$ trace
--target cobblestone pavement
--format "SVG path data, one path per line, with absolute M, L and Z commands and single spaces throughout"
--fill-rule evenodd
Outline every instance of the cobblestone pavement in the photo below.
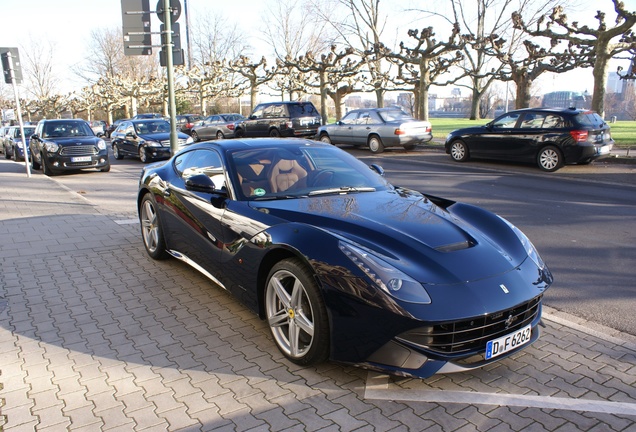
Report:
M 190 431 L 207 430 L 238 431 L 636 431 L 636 339 L 547 309 L 543 335 L 533 346 L 512 357 L 471 373 L 435 376 L 425 380 L 390 377 L 331 362 L 305 369 L 290 363 L 278 352 L 265 324 L 232 297 L 177 260 L 152 261 L 143 249 L 135 214 L 109 214 L 43 175 L 27 180 L 24 174 L 0 173 L 0 431 L 111 431 Z

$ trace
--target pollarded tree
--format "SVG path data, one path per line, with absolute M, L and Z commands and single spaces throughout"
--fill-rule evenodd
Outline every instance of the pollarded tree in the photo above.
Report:
M 520 13 L 513 14 L 514 25 L 532 36 L 546 37 L 553 41 L 566 41 L 574 49 L 592 53 L 594 85 L 592 100 L 592 109 L 604 116 L 604 102 L 609 66 L 609 61 L 620 53 L 636 48 L 636 37 L 632 29 L 636 23 L 636 12 L 627 10 L 624 3 L 619 0 L 611 0 L 616 16 L 613 20 L 614 26 L 608 24 L 605 13 L 598 10 L 595 16 L 597 23 L 596 27 L 581 25 L 577 22 L 569 22 L 562 6 L 555 7 L 549 15 L 545 15 L 545 19 L 539 20 L 535 26 L 526 25 Z
M 228 71 L 238 74 L 244 78 L 244 83 L 236 90 L 243 91 L 248 90 L 250 95 L 250 110 L 253 110 L 255 106 L 259 88 L 260 86 L 269 82 L 275 77 L 275 68 L 267 68 L 267 61 L 264 56 L 257 62 L 253 62 L 248 56 L 241 56 L 238 58 L 227 63 L 227 67 Z
M 407 47 L 404 42 L 400 42 L 400 53 L 389 54 L 389 58 L 398 64 L 399 70 L 398 77 L 405 82 L 412 85 L 416 100 L 415 116 L 420 119 L 428 120 L 428 93 L 430 86 L 436 84 L 436 80 L 449 71 L 451 67 L 463 59 L 461 52 L 467 40 L 465 36 L 460 35 L 459 24 L 455 23 L 448 40 L 436 40 L 432 26 L 419 31 L 410 29 L 407 34 L 414 39 L 415 45 L 411 47 Z

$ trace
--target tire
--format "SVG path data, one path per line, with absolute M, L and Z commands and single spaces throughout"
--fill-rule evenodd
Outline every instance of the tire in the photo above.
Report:
M 138 152 L 139 158 L 142 163 L 146 163 L 149 162 L 149 159 L 146 152 L 146 147 L 144 146 L 140 146 Z
M 10 160 L 12 156 L 9 152 L 8 148 L 5 145 L 4 150 L 5 159 Z
M 48 176 L 52 176 L 56 175 L 56 172 L 51 168 L 46 160 L 42 154 L 41 158 L 42 162 L 42 170 L 44 175 Z
M 217 131 L 216 135 L 216 139 L 219 140 L 224 139 L 225 137 L 222 131 L 218 130 L 220 131 Z
M 120 160 L 124 158 L 124 156 L 121 152 L 118 145 L 116 144 L 114 144 L 112 145 L 113 155 L 116 160 Z
M 12 155 L 13 159 L 15 162 L 19 162 L 21 160 L 15 147 L 14 147 L 12 151 Z
M 290 361 L 303 366 L 319 363 L 327 359 L 329 352 L 329 328 L 326 308 L 318 286 L 310 270 L 298 259 L 293 258 L 280 261 L 273 267 L 268 276 L 265 291 L 265 307 L 267 320 L 271 333 L 278 348 Z
M 466 162 L 469 158 L 469 151 L 468 147 L 464 141 L 460 140 L 457 140 L 451 143 L 450 150 L 450 155 L 452 159 L 458 162 Z
M 333 143 L 332 142 L 328 134 L 326 133 L 322 133 L 319 138 L 319 141 L 329 144 Z
M 269 131 L 269 137 L 273 137 L 276 138 L 281 136 L 280 131 L 277 129 L 274 128 Z
M 199 142 L 200 140 L 200 139 L 196 131 L 193 130 L 191 133 L 191 137 L 193 138 L 194 142 Z
M 245 133 L 243 129 L 236 129 L 235 132 L 235 137 L 238 138 L 243 138 L 245 137 Z
M 111 168 L 110 164 L 109 164 L 105 166 L 100 169 L 100 172 L 108 172 L 112 169 Z
M 33 155 L 32 153 L 30 160 L 31 158 L 31 166 L 32 170 L 39 170 L 41 169 L 41 165 L 35 159 L 34 153 Z
M 156 260 L 161 260 L 168 257 L 160 219 L 155 202 L 150 194 L 146 194 L 142 199 L 139 210 L 139 215 L 142 237 L 145 248 L 149 256 Z
M 375 154 L 381 153 L 383 152 L 385 148 L 379 136 L 375 135 L 373 135 L 369 137 L 368 141 L 368 145 L 371 152 Z
M 563 164 L 563 157 L 559 149 L 553 146 L 547 146 L 542 148 L 537 156 L 537 163 L 540 169 L 549 172 L 553 172 L 559 169 Z

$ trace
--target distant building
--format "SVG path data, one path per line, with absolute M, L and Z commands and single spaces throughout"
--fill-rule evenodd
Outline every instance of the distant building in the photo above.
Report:
M 589 109 L 591 106 L 591 99 L 589 94 L 585 93 L 569 91 L 557 91 L 544 94 L 542 106 L 554 108 L 568 108 L 572 107 L 577 108 L 584 108 Z
M 619 94 L 623 93 L 624 84 L 624 80 L 621 80 L 617 72 L 609 72 L 607 80 L 606 93 L 612 93 Z

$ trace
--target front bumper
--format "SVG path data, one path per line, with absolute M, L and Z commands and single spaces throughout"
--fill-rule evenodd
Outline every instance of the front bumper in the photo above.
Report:
M 153 160 L 168 159 L 171 157 L 171 151 L 170 147 L 154 147 L 146 146 L 145 149 L 146 155 L 149 160 Z
M 109 165 L 108 154 L 106 150 L 95 155 L 85 156 L 64 156 L 57 154 L 49 154 L 45 155 L 47 164 L 53 169 L 58 170 L 73 170 L 95 168 L 99 169 Z

